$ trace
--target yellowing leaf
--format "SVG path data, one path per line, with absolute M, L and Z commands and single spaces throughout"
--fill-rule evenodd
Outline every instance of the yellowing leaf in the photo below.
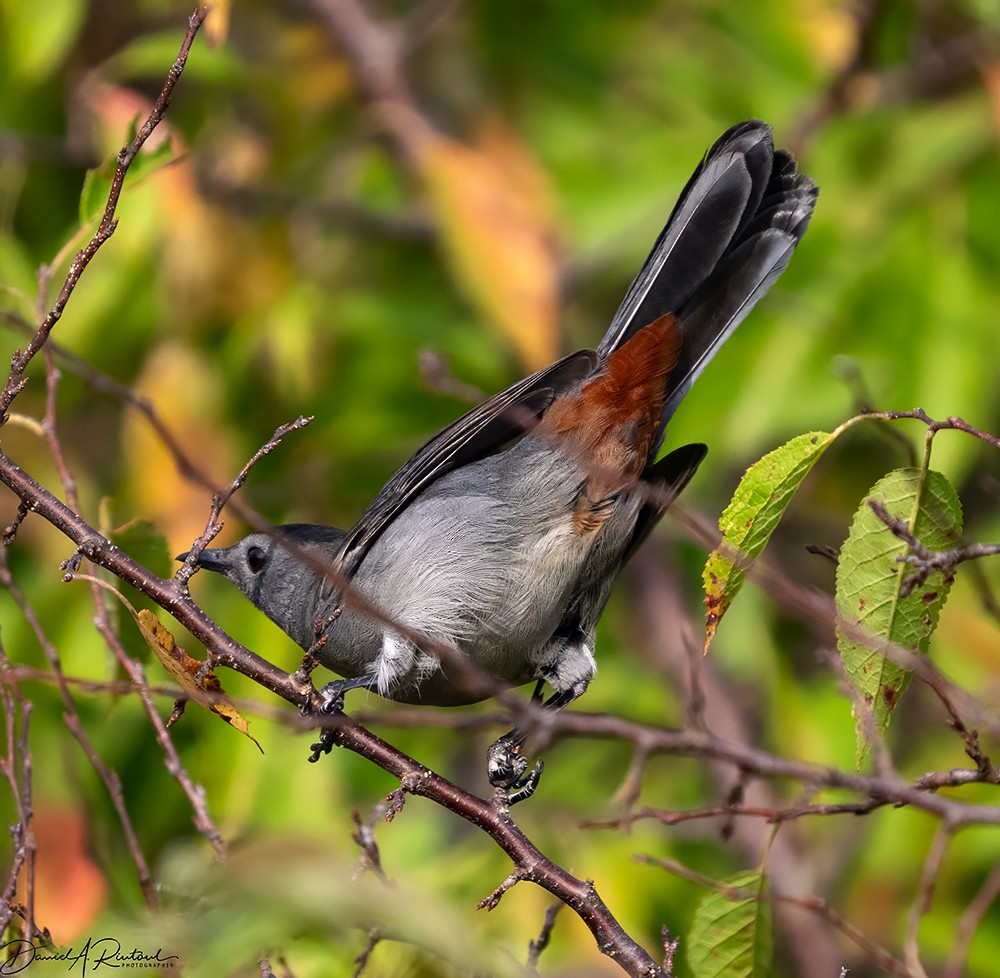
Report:
M 553 204 L 552 192 L 548 175 L 499 112 L 486 111 L 479 125 L 475 141 L 475 148 L 490 160 L 494 166 L 501 169 L 506 180 L 540 223 L 548 226 L 552 224 Z
M 552 362 L 557 356 L 558 286 L 554 234 L 527 194 L 521 190 L 517 179 L 513 179 L 488 156 L 441 135 L 431 134 L 414 142 L 416 160 L 440 222 L 443 246 L 457 280 L 470 299 L 502 329 L 516 347 L 525 366 L 533 371 Z
M 200 675 L 203 663 L 189 655 L 175 643 L 172 633 L 161 623 L 151 611 L 144 609 L 138 612 L 136 620 L 147 642 L 163 666 L 178 683 L 187 696 L 224 720 L 254 742 L 263 753 L 259 743 L 248 731 L 248 724 L 225 694 L 220 682 L 213 672 Z
M 703 571 L 706 611 L 706 654 L 722 617 L 741 588 L 748 568 L 760 554 L 805 477 L 833 441 L 855 424 L 868 419 L 869 415 L 857 415 L 844 422 L 831 432 L 807 432 L 797 436 L 765 455 L 747 470 L 719 522 L 723 542 L 709 556 Z
M 747 470 L 719 522 L 723 537 L 722 544 L 710 554 L 703 571 L 706 611 L 706 653 L 721 620 L 742 585 L 748 565 L 759 556 L 802 481 L 843 427 L 832 433 L 810 432 L 797 436 L 766 455 Z

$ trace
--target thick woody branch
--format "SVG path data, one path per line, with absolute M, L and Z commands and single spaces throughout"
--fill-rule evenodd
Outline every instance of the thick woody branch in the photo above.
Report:
M 365 729 L 355 725 L 347 718 L 336 718 L 335 743 L 361 754 L 398 778 L 407 793 L 428 798 L 456 813 L 485 832 L 514 862 L 516 879 L 533 882 L 547 890 L 576 912 L 591 931 L 601 951 L 614 959 L 629 975 L 656 978 L 662 974 L 660 967 L 623 929 L 599 896 L 592 881 L 578 879 L 545 856 L 524 834 L 504 809 L 463 789 L 419 764 L 413 759 Z M 491 910 L 500 898 L 485 905 Z
M 629 975 L 659 975 L 659 965 L 623 930 L 590 883 L 577 879 L 543 855 L 510 819 L 506 812 L 435 774 L 365 729 L 346 720 L 336 724 L 335 743 L 365 757 L 401 780 L 406 792 L 431 799 L 481 828 L 513 859 L 522 878 L 542 886 L 573 909 L 589 927 L 602 951 L 617 960 Z M 294 678 L 236 642 L 198 609 L 175 580 L 163 580 L 121 551 L 23 471 L 5 455 L 0 452 L 0 480 L 20 496 L 37 513 L 78 544 L 78 553 L 136 587 L 168 612 L 208 649 L 215 665 L 235 669 L 313 716 L 321 715 L 323 703 L 312 684 L 298 684 Z
M 207 648 L 213 666 L 224 666 L 237 670 L 309 714 L 318 716 L 323 705 L 308 678 L 300 674 L 290 676 L 231 639 L 192 603 L 184 580 L 162 579 L 119 550 L 72 509 L 39 484 L 4 453 L 0 452 L 0 478 L 22 501 L 18 523 L 29 512 L 37 513 L 72 540 L 78 548 L 68 563 L 68 579 L 84 557 L 131 584 L 162 607 Z M 504 809 L 468 793 L 427 770 L 363 728 L 347 723 L 336 731 L 336 742 L 362 755 L 399 777 L 405 790 L 436 801 L 484 829 L 516 863 L 515 876 L 539 883 L 574 909 L 589 926 L 603 952 L 615 958 L 629 974 L 654 976 L 662 973 L 651 957 L 625 933 L 600 899 L 591 883 L 580 881 L 548 860 L 515 826 Z M 134 139 L 120 154 L 104 215 L 92 239 L 75 257 L 56 301 L 24 349 L 13 357 L 10 376 L 0 398 L 0 412 L 5 413 L 24 385 L 24 372 L 35 355 L 44 347 L 85 269 L 116 227 L 115 213 L 128 168 L 146 139 L 162 119 L 193 40 L 207 12 L 201 7 L 192 17 L 184 44 L 152 111 Z M 379 64 L 369 65 L 363 82 L 375 98 L 391 97 Z M 239 479 L 216 499 L 207 534 L 211 531 L 223 504 L 238 486 Z M 340 10 L 357 23 L 358 7 L 350 2 Z M 391 75 L 395 58 L 387 50 L 381 66 Z M 14 524 L 4 538 L 9 543 L 16 529 Z M 370 36 L 364 42 L 370 48 L 374 42 Z M 281 431 L 268 445 L 277 444 Z
M 31 512 L 38 514 L 77 545 L 74 563 L 83 556 L 135 587 L 169 613 L 199 641 L 211 648 L 216 664 L 240 671 L 293 704 L 303 706 L 307 701 L 307 693 L 294 685 L 288 675 L 230 638 L 193 603 L 176 581 L 161 578 L 121 551 L 82 518 L 33 479 L 4 453 L 0 451 L 0 480 L 23 500 Z

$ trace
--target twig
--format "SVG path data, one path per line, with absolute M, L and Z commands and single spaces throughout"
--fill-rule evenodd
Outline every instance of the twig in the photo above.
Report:
M 62 669 L 59 653 L 44 632 L 36 615 L 13 580 L 8 567 L 6 549 L 0 549 L 0 585 L 6 588 L 38 641 L 56 678 L 64 710 L 64 722 L 78 742 L 98 776 L 103 783 L 120 821 L 129 851 L 136 866 L 140 886 L 147 904 L 150 908 L 158 906 L 158 900 L 149 869 L 126 805 L 120 779 L 114 770 L 105 765 L 84 729 L 68 686 L 61 681 Z
M 365 947 L 361 951 L 354 960 L 355 968 L 352 974 L 352 978 L 360 978 L 376 946 L 381 940 L 381 936 L 377 928 L 372 928 L 368 933 Z
M 950 416 L 943 420 L 936 420 L 932 418 L 920 407 L 909 411 L 876 411 L 866 412 L 867 416 L 887 420 L 898 420 L 911 419 L 918 420 L 927 425 L 929 433 L 934 433 L 944 430 L 957 430 L 971 435 L 984 441 L 996 449 L 1000 449 L 1000 438 L 978 428 L 956 416 Z
M 614 818 L 580 821 L 580 827 L 589 829 L 612 828 L 628 829 L 637 822 L 652 820 L 670 826 L 712 818 L 731 818 L 736 815 L 762 819 L 771 825 L 795 820 L 805 816 L 863 815 L 884 806 L 888 802 L 869 800 L 864 802 L 820 803 L 803 803 L 784 808 L 774 808 L 731 802 L 688 810 L 663 810 L 646 807 Z
M 939 873 L 942 862 L 954 832 L 954 827 L 945 819 L 939 826 L 925 860 L 913 905 L 907 917 L 907 925 L 904 943 L 904 954 L 912 974 L 918 978 L 928 978 L 920 960 L 919 945 L 919 931 L 920 923 L 931 907 L 934 885 Z
M 122 148 L 118 155 L 117 163 L 105 209 L 97 229 L 88 244 L 78 252 L 71 265 L 56 300 L 23 351 L 15 351 L 11 363 L 11 371 L 6 384 L 0 395 L 0 426 L 5 422 L 10 405 L 26 384 L 24 373 L 34 356 L 41 350 L 62 314 L 81 276 L 102 245 L 111 237 L 117 226 L 115 215 L 127 171 L 138 153 L 155 128 L 163 119 L 177 81 L 183 71 L 191 45 L 208 12 L 207 5 L 196 9 L 189 19 L 189 26 L 179 52 L 151 112 L 130 143 Z
M 368 820 L 362 821 L 360 814 L 356 808 L 352 810 L 352 819 L 355 825 L 355 830 L 352 834 L 352 838 L 361 850 L 361 856 L 359 868 L 360 872 L 369 871 L 373 872 L 383 884 L 389 885 L 390 881 L 385 872 L 381 862 L 380 851 L 374 835 L 374 822 L 384 818 L 388 806 L 384 802 L 373 810 Z
M 869 507 L 894 535 L 908 546 L 909 552 L 896 559 L 913 566 L 917 569 L 903 581 L 900 591 L 902 597 L 908 597 L 916 587 L 922 587 L 933 572 L 941 572 L 948 581 L 953 579 L 956 566 L 965 561 L 1000 554 L 1000 544 L 975 543 L 942 551 L 935 551 L 928 548 L 912 533 L 904 521 L 892 515 L 880 500 L 872 498 L 868 500 Z
M 665 679 L 684 696 L 685 731 L 714 735 L 720 741 L 753 745 L 758 719 L 747 715 L 747 699 L 728 690 L 723 678 L 716 674 L 714 658 L 704 658 L 691 615 L 671 574 L 649 552 L 635 556 L 631 578 L 642 617 L 638 629 L 649 649 L 656 650 L 656 662 L 665 672 Z M 780 919 L 796 974 L 804 978 L 827 978 L 837 959 L 834 940 L 818 921 L 809 918 L 793 922 Z M 770 845 L 769 867 L 776 882 L 791 887 L 800 876 L 806 843 L 792 826 L 787 826 Z M 748 863 L 758 863 L 762 851 L 769 845 L 770 829 L 747 818 L 736 818 L 729 823 L 735 843 Z M 704 768 L 724 798 L 736 780 L 744 783 L 747 769 L 724 760 L 708 758 Z M 779 807 L 774 788 L 760 780 L 748 786 L 743 804 L 773 809 Z M 788 913 L 778 909 L 779 919 Z
M 180 442 L 157 411 L 153 401 L 99 369 L 50 338 L 45 347 L 60 367 L 85 381 L 94 391 L 111 396 L 143 416 L 169 453 L 183 478 L 211 492 L 219 491 L 217 485 L 186 452 Z M 8 309 L 0 313 L 0 318 L 19 331 L 28 335 L 35 333 L 35 327 L 20 316 Z M 12 421 L 14 416 L 8 414 L 8 419 Z
M 437 351 L 421 348 L 418 359 L 420 376 L 423 383 L 429 390 L 447 394 L 471 405 L 479 404 L 486 396 L 482 390 L 455 377 L 446 358 Z
M 943 676 L 927 656 L 918 654 L 907 648 L 838 618 L 832 597 L 796 583 L 763 561 L 757 560 L 748 571 L 747 576 L 785 609 L 826 639 L 837 624 L 853 639 L 864 643 L 906 670 L 935 693 L 951 716 L 962 721 L 967 727 L 978 726 L 1000 739 L 1000 724 L 993 709 L 986 707 L 968 692 Z M 714 525 L 706 518 L 678 502 L 671 509 L 671 516 L 688 530 L 692 538 L 709 550 L 719 547 L 720 536 Z M 916 412 L 900 412 L 904 418 L 914 417 Z
M 287 434 L 305 427 L 314 419 L 310 416 L 300 416 L 295 421 L 279 426 L 268 440 L 255 452 L 228 486 L 214 493 L 212 499 L 210 513 L 205 530 L 194 542 L 183 565 L 176 573 L 175 580 L 184 587 L 197 568 L 197 559 L 207 545 L 222 530 L 221 513 L 232 497 L 244 484 L 253 466 L 278 446 Z
M 1000 862 L 996 862 L 993 866 L 974 897 L 960 918 L 953 934 L 952 946 L 941 978 L 960 978 L 965 972 L 965 966 L 973 939 L 984 916 L 1000 895 Z
M 663 968 L 666 978 L 673 978 L 673 962 L 679 947 L 680 942 L 679 938 L 670 938 L 669 930 L 664 926 L 661 933 L 661 937 L 664 949 L 664 963 Z
M 723 761 L 740 770 L 760 777 L 786 779 L 817 788 L 844 788 L 880 804 L 908 805 L 946 820 L 956 827 L 980 824 L 1000 826 L 1000 807 L 967 803 L 940 795 L 919 783 L 910 783 L 895 775 L 882 776 L 844 770 L 779 756 L 702 731 L 675 731 L 643 724 L 614 715 L 564 711 L 552 717 L 551 732 L 556 741 L 568 736 L 618 740 L 640 744 L 650 752 Z M 993 783 L 980 772 L 959 770 L 955 773 L 941 774 L 930 780 L 960 783 Z
M 0 768 L 10 788 L 17 819 L 10 827 L 13 849 L 10 871 L 0 899 L 0 934 L 5 933 L 11 924 L 14 913 L 14 900 L 18 882 L 24 872 L 24 904 L 20 911 L 23 923 L 20 929 L 23 938 L 30 941 L 43 935 L 35 920 L 35 874 L 36 846 L 32 826 L 33 766 L 28 737 L 33 704 L 25 699 L 15 683 L 0 690 L 0 701 L 3 705 L 5 721 L 5 756 L 0 762 Z M 0 643 L 0 671 L 6 674 L 11 663 Z
M 537 963 L 542 952 L 548 947 L 554 927 L 557 915 L 564 906 L 560 901 L 549 905 L 546 911 L 542 927 L 537 938 L 529 943 L 528 955 L 526 965 L 532 974 L 537 973 Z M 669 974 L 664 978 L 669 978 Z
M 479 901 L 476 909 L 485 909 L 488 911 L 495 909 L 499 904 L 503 896 L 518 883 L 528 878 L 525 872 L 521 869 L 517 868 L 501 883 L 494 889 L 490 895 Z
M 629 974 L 656 976 L 660 967 L 621 927 L 591 885 L 578 880 L 545 857 L 502 812 L 498 812 L 492 804 L 458 788 L 346 718 L 331 718 L 338 745 L 360 754 L 396 776 L 411 794 L 422 794 L 482 828 L 525 872 L 525 878 L 542 886 L 571 906 L 591 930 L 600 948 L 613 956 Z M 306 689 L 286 673 L 234 641 L 182 594 L 175 581 L 162 580 L 114 546 L 0 452 L 0 480 L 33 503 L 36 511 L 78 544 L 78 552 L 136 587 L 166 610 L 211 652 L 215 665 L 233 668 L 317 718 L 323 714 L 323 701 L 310 683 Z
M 511 821 L 507 812 L 449 783 L 345 717 L 330 722 L 339 745 L 363 755 L 399 778 L 401 786 L 386 817 L 398 810 L 404 792 L 425 796 L 461 815 L 488 833 L 514 862 L 514 872 L 494 893 L 496 900 L 519 879 L 540 884 L 572 907 L 589 926 L 602 950 L 616 958 L 632 974 L 656 975 L 663 972 L 621 929 L 588 882 L 579 880 L 547 860 Z M 733 769 L 740 794 L 750 778 L 789 777 L 814 788 L 821 785 L 847 787 L 869 798 L 864 804 L 914 804 L 946 820 L 951 827 L 978 822 L 997 823 L 1000 813 L 994 808 L 962 804 L 960 800 L 933 796 L 925 784 L 910 785 L 888 770 L 873 776 L 859 776 L 782 759 L 728 742 L 705 731 L 676 732 L 622 723 L 611 729 L 604 718 L 565 714 L 545 719 L 545 731 L 562 736 L 614 736 L 634 743 L 636 759 L 658 750 L 712 758 Z M 118 553 L 71 508 L 62 504 L 0 453 L 0 479 L 17 492 L 24 506 L 33 508 L 77 543 L 78 552 L 135 585 L 164 607 L 206 645 L 215 663 L 235 668 L 314 716 L 321 705 L 308 679 L 290 676 L 231 640 L 194 606 L 179 583 L 160 579 L 126 556 Z M 391 68 L 399 55 L 387 33 L 361 36 L 367 28 L 364 10 L 353 0 L 324 0 L 323 6 L 348 18 L 363 49 L 360 53 L 376 98 L 386 95 L 384 68 L 369 56 L 382 52 Z M 24 355 L 17 354 L 5 393 L 5 410 L 23 385 L 23 373 L 34 352 L 17 368 Z M 77 257 L 63 286 L 71 292 L 93 253 L 79 266 L 86 248 Z M 43 336 L 46 321 L 31 340 L 41 349 L 65 305 L 65 299 Z M 981 762 L 962 784 L 988 777 Z M 743 802 L 732 793 L 724 814 L 730 817 Z M 114 231 L 112 206 L 108 236 Z M 209 524 L 217 521 L 224 499 Z
M 519 880 L 529 881 L 541 886 L 572 909 L 588 927 L 602 952 L 611 956 L 628 975 L 658 978 L 662 973 L 658 965 L 624 930 L 601 899 L 592 882 L 577 879 L 545 856 L 524 834 L 505 811 L 499 810 L 490 802 L 466 791 L 424 767 L 394 747 L 344 717 L 333 717 L 332 722 L 336 744 L 360 754 L 398 778 L 403 788 L 409 793 L 433 800 L 480 828 L 512 859 L 516 870 L 482 905 L 495 906 L 502 894 Z
M 222 836 L 209 814 L 204 790 L 193 782 L 183 764 L 164 723 L 155 705 L 141 664 L 127 654 L 112 624 L 103 592 L 96 581 L 91 581 L 91 590 L 96 609 L 95 626 L 121 667 L 128 675 L 138 695 L 165 757 L 167 769 L 178 782 L 188 799 L 195 814 L 195 824 L 212 846 L 217 857 L 224 856 L 226 846 Z M 45 359 L 47 383 L 45 414 L 43 428 L 50 453 L 55 462 L 68 504 L 77 511 L 81 509 L 75 481 L 67 463 L 58 432 L 57 415 L 57 396 L 59 373 L 53 365 L 50 349 L 46 348 L 43 353 Z

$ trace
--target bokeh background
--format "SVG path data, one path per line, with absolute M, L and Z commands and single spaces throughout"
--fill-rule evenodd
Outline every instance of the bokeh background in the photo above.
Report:
M 814 428 L 828 430 L 863 407 L 925 410 L 1000 432 L 1000 15 L 992 0 L 825 0 L 556 2 L 429 0 L 368 5 L 383 51 L 334 0 L 288 4 L 224 3 L 194 49 L 168 115 L 171 166 L 148 168 L 122 198 L 119 229 L 89 270 L 53 336 L 66 351 L 149 398 L 191 456 L 223 485 L 282 421 L 316 416 L 254 469 L 243 496 L 271 520 L 350 524 L 392 471 L 481 392 L 491 393 L 572 348 L 595 345 L 701 153 L 734 121 L 763 117 L 822 188 L 814 223 L 787 273 L 717 358 L 671 424 L 667 446 L 705 440 L 711 453 L 684 498 L 693 514 L 716 519 L 746 465 L 790 436 Z M 377 946 L 366 974 L 417 976 L 503 970 L 538 932 L 549 897 L 524 883 L 489 916 L 471 908 L 510 872 L 500 850 L 450 814 L 415 799 L 378 838 L 393 888 L 352 889 L 352 807 L 366 815 L 394 782 L 353 754 L 306 765 L 308 739 L 262 710 L 248 710 L 263 751 L 194 707 L 171 732 L 233 854 L 216 866 L 134 697 L 79 687 L 75 705 L 101 756 L 116 772 L 167 909 L 149 918 L 110 800 L 64 723 L 57 693 L 42 679 L 21 685 L 36 705 L 30 728 L 39 855 L 38 917 L 63 944 L 90 933 L 144 934 L 213 973 L 253 974 L 260 949 L 278 949 L 295 975 L 349 974 L 373 916 L 407 940 Z M 0 5 L 0 301 L 5 349 L 24 343 L 19 323 L 38 321 L 38 266 L 51 263 L 58 284 L 94 210 L 84 174 L 115 154 L 173 62 L 190 8 L 172 1 L 1 0 Z M 722 838 L 718 819 L 673 826 L 638 821 L 629 832 L 580 826 L 621 812 L 629 745 L 573 740 L 550 748 L 542 789 L 517 815 L 526 832 L 557 862 L 593 880 L 632 936 L 655 948 L 662 923 L 683 938 L 701 888 L 633 859 L 635 852 L 670 857 L 714 878 L 761 863 L 767 827 Z M 855 740 L 849 704 L 820 651 L 834 642 L 827 626 L 795 619 L 763 590 L 745 590 L 700 667 L 756 747 L 851 768 Z M 671 726 L 683 723 L 687 648 L 699 645 L 701 545 L 669 518 L 616 592 L 599 634 L 599 676 L 579 707 Z M 210 495 L 185 481 L 146 421 L 73 360 L 62 359 L 57 426 L 89 520 L 110 527 L 147 519 L 181 552 L 205 526 Z M 778 872 L 785 890 L 818 895 L 898 956 L 935 822 L 919 812 L 892 810 L 785 825 L 797 858 Z M 922 447 L 923 427 L 858 426 L 824 458 L 771 543 L 768 559 L 792 580 L 830 591 L 834 566 L 804 545 L 838 546 L 867 488 Z M 9 554 L 11 570 L 71 675 L 101 682 L 122 678 L 92 624 L 94 604 L 86 585 L 59 583 L 68 541 L 30 517 Z M 995 707 L 1000 633 L 982 593 L 998 571 L 961 572 L 931 651 L 937 665 Z M 925 966 L 939 974 L 963 912 L 1000 855 L 1000 834 L 975 828 L 953 841 L 919 935 Z M 936 440 L 934 462 L 961 490 L 970 539 L 1000 540 L 998 456 L 973 438 L 947 432 Z M 880 974 L 877 956 L 802 913 L 779 920 L 777 974 Z M 963 765 L 962 747 L 931 696 L 915 687 L 894 720 L 889 743 L 904 775 Z M 385 735 L 442 774 L 483 791 L 482 752 L 497 730 L 392 729 L 392 707 L 372 697 L 354 707 L 385 712 Z M 724 797 L 733 777 L 701 761 L 659 757 L 648 764 L 637 803 L 663 809 L 699 808 Z M 234 637 L 291 670 L 298 650 L 222 581 L 197 577 L 194 595 Z M 618 974 L 574 917 L 563 913 L 540 968 L 551 975 Z M 13 663 L 47 669 L 38 641 L 8 595 L 0 591 L 0 638 Z M 58 487 L 57 471 L 37 431 L 16 423 L 4 429 L 4 450 L 45 485 Z M 994 907 L 974 940 L 967 974 L 992 977 L 1000 956 L 1000 916 Z M 44 376 L 37 362 L 16 410 L 37 419 L 44 413 Z M 168 685 L 125 616 L 122 635 L 157 684 Z M 228 691 L 278 706 L 238 677 L 223 675 Z M 770 786 L 786 804 L 804 795 L 801 784 Z M 221 541 L 235 540 L 245 529 L 230 516 Z M 17 505 L 4 490 L 0 518 L 7 524 Z M 993 788 L 961 792 L 994 804 Z M 7 824 L 17 818 L 6 794 L 0 803 Z

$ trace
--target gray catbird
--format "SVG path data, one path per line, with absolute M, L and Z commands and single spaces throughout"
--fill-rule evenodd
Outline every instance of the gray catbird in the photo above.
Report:
M 809 223 L 818 191 L 786 151 L 775 151 L 769 126 L 750 120 L 728 129 L 713 146 L 689 181 L 597 350 L 576 352 L 490 398 L 427 442 L 387 483 L 350 531 L 302 523 L 278 528 L 291 547 L 258 532 L 227 548 L 204 550 L 197 563 L 228 578 L 304 649 L 317 645 L 318 629 L 328 631 L 318 653 L 322 663 L 347 678 L 328 687 L 333 697 L 359 686 L 400 702 L 455 706 L 484 698 L 481 689 L 470 690 L 432 650 L 444 646 L 457 650 L 506 683 L 546 682 L 555 690 L 547 705 L 560 708 L 582 694 L 595 673 L 594 630 L 619 571 L 693 474 L 706 452 L 703 445 L 686 445 L 655 462 L 667 422 L 712 356 L 783 271 Z M 539 770 L 524 778 L 523 736 L 514 730 L 490 749 L 490 780 L 520 798 L 532 791 Z M 328 624 L 343 595 L 291 552 L 300 547 L 343 576 L 400 631 L 345 603 L 340 617 Z

